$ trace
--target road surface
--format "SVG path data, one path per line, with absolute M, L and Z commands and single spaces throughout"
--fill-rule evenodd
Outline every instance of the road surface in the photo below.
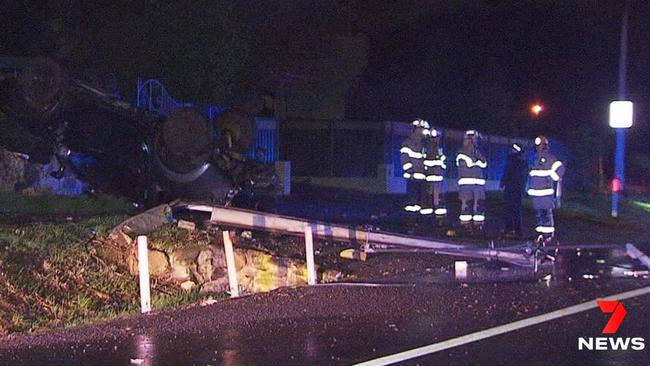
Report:
M 346 365 L 369 361 L 376 363 L 383 357 L 398 354 L 389 362 L 426 365 L 634 365 L 647 364 L 650 360 L 649 351 L 578 351 L 578 337 L 599 337 L 610 315 L 601 313 L 592 300 L 637 289 L 650 292 L 650 280 L 641 278 L 584 278 L 584 272 L 597 273 L 599 269 L 572 255 L 562 265 L 550 270 L 553 274 L 548 281 L 538 280 L 533 276 L 496 276 L 483 281 L 431 281 L 428 277 L 392 279 L 375 286 L 360 284 L 323 285 L 283 289 L 269 293 L 242 297 L 204 306 L 196 306 L 119 319 L 97 325 L 72 328 L 36 335 L 16 335 L 3 339 L 0 345 L 0 365 L 11 365 Z M 641 293 L 622 300 L 628 313 L 615 337 L 643 337 L 649 341 L 650 295 Z M 478 340 L 471 334 L 535 317 L 542 320 L 529 326 Z M 586 302 L 593 304 L 591 308 L 548 321 L 545 314 Z M 418 353 L 418 357 L 411 357 L 404 351 L 435 348 L 440 342 L 466 340 L 441 351 Z

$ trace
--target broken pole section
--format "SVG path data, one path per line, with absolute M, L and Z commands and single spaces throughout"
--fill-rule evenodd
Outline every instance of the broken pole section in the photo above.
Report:
M 148 245 L 146 236 L 141 235 L 137 237 L 138 266 L 141 309 L 141 313 L 147 313 L 151 311 L 150 286 L 150 280 L 148 258 Z
M 375 252 L 372 245 L 380 245 L 393 248 L 404 247 L 412 249 L 432 250 L 436 254 L 465 257 L 473 257 L 500 260 L 522 266 L 528 266 L 532 264 L 530 255 L 522 251 L 522 253 L 503 250 L 478 248 L 464 243 L 457 243 L 414 236 L 385 232 L 376 232 L 357 229 L 353 227 L 306 220 L 301 218 L 291 217 L 223 206 L 198 203 L 180 203 L 175 206 L 186 210 L 210 213 L 210 223 L 217 225 L 230 226 L 254 230 L 260 230 L 302 236 L 307 225 L 311 227 L 313 234 L 321 238 L 330 238 L 335 240 L 371 244 L 365 252 L 370 253 Z
M 230 226 L 254 230 L 261 230 L 303 236 L 305 224 L 312 227 L 313 234 L 321 238 L 331 238 L 335 240 L 363 243 L 381 244 L 433 249 L 464 249 L 465 245 L 419 237 L 391 233 L 375 232 L 357 229 L 353 227 L 306 220 L 301 218 L 291 217 L 248 210 L 214 205 L 183 203 L 174 207 L 182 207 L 188 210 L 210 213 L 210 221 L 215 225 Z
M 233 246 L 233 244 L 231 240 L 229 231 L 223 231 L 223 237 L 227 268 L 229 283 L 231 297 L 238 297 L 239 295 L 236 267 Z
M 305 236 L 306 259 L 307 267 L 307 279 L 308 285 L 315 285 L 317 281 L 316 271 L 315 266 L 314 258 L 313 241 L 313 232 L 311 226 L 307 225 L 304 230 Z

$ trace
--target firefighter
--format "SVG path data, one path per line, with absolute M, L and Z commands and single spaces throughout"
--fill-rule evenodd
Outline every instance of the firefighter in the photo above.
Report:
M 477 229 L 482 231 L 485 219 L 485 183 L 484 172 L 487 167 L 487 162 L 483 155 L 478 149 L 478 142 L 479 134 L 473 130 L 469 130 L 465 132 L 462 146 L 456 157 L 456 164 L 458 168 L 458 192 L 461 203 L 461 209 L 459 217 L 461 227 L 471 230 Z
M 425 148 L 426 156 L 423 161 L 425 172 L 425 180 L 427 188 L 427 200 L 425 200 L 423 206 L 419 212 L 423 215 L 435 215 L 435 221 L 437 225 L 442 226 L 446 221 L 446 217 L 447 211 L 444 199 L 443 182 L 446 170 L 446 158 L 441 145 L 442 131 L 434 128 L 425 136 Z
M 407 186 L 408 198 L 403 210 L 413 213 L 419 213 L 422 208 L 422 204 L 426 198 L 424 190 L 425 174 L 423 162 L 425 155 L 423 142 L 425 135 L 429 134 L 429 127 L 428 122 L 418 119 L 412 122 L 412 130 L 409 136 L 402 144 L 400 151 L 400 159 L 403 171 L 403 176 L 407 181 Z
M 500 183 L 500 188 L 504 193 L 504 198 L 506 209 L 506 221 L 505 228 L 503 232 L 506 235 L 520 237 L 522 236 L 522 200 L 525 192 L 525 188 L 528 172 L 528 167 L 526 162 L 523 157 L 522 147 L 517 144 L 512 144 L 507 160 L 505 170 Z
M 553 215 L 553 210 L 559 203 L 561 196 L 561 188 L 562 178 L 565 172 L 565 168 L 561 161 L 551 154 L 549 140 L 543 136 L 537 136 L 534 141 L 536 151 L 532 168 L 529 172 L 529 188 L 527 192 L 532 199 L 537 221 L 535 229 L 538 243 L 546 244 L 554 239 L 555 235 L 555 231 Z

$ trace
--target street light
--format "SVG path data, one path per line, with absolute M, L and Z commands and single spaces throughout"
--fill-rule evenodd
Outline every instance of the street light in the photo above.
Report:
M 618 101 L 610 103 L 610 126 L 614 128 L 616 132 L 615 174 L 612 184 L 612 198 L 611 217 L 618 217 L 619 195 L 619 191 L 625 190 L 624 167 L 625 139 L 625 130 L 632 125 L 633 113 L 633 106 L 632 102 L 626 100 L 626 74 L 627 40 L 628 16 L 629 13 L 630 1 L 626 0 L 622 20 L 620 39 L 619 73 L 618 86 Z
M 633 123 L 633 103 L 630 101 L 614 101 L 610 103 L 609 116 L 609 121 L 610 127 L 615 128 L 630 128 Z
M 609 114 L 609 125 L 616 130 L 616 137 L 615 176 L 612 182 L 612 204 L 611 217 L 618 217 L 618 210 L 619 192 L 624 188 L 624 156 L 625 142 L 624 138 L 625 130 L 633 125 L 633 103 L 630 101 L 614 101 L 610 103 Z
M 530 109 L 533 114 L 537 117 L 543 110 L 544 109 L 542 105 L 538 104 L 533 104 Z

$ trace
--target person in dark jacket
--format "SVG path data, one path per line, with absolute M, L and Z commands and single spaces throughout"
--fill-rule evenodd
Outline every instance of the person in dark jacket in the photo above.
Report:
M 504 173 L 500 183 L 500 187 L 504 192 L 506 224 L 503 234 L 522 237 L 522 200 L 524 195 L 528 172 L 527 164 L 523 156 L 522 148 L 517 144 L 513 144 L 509 153 Z

